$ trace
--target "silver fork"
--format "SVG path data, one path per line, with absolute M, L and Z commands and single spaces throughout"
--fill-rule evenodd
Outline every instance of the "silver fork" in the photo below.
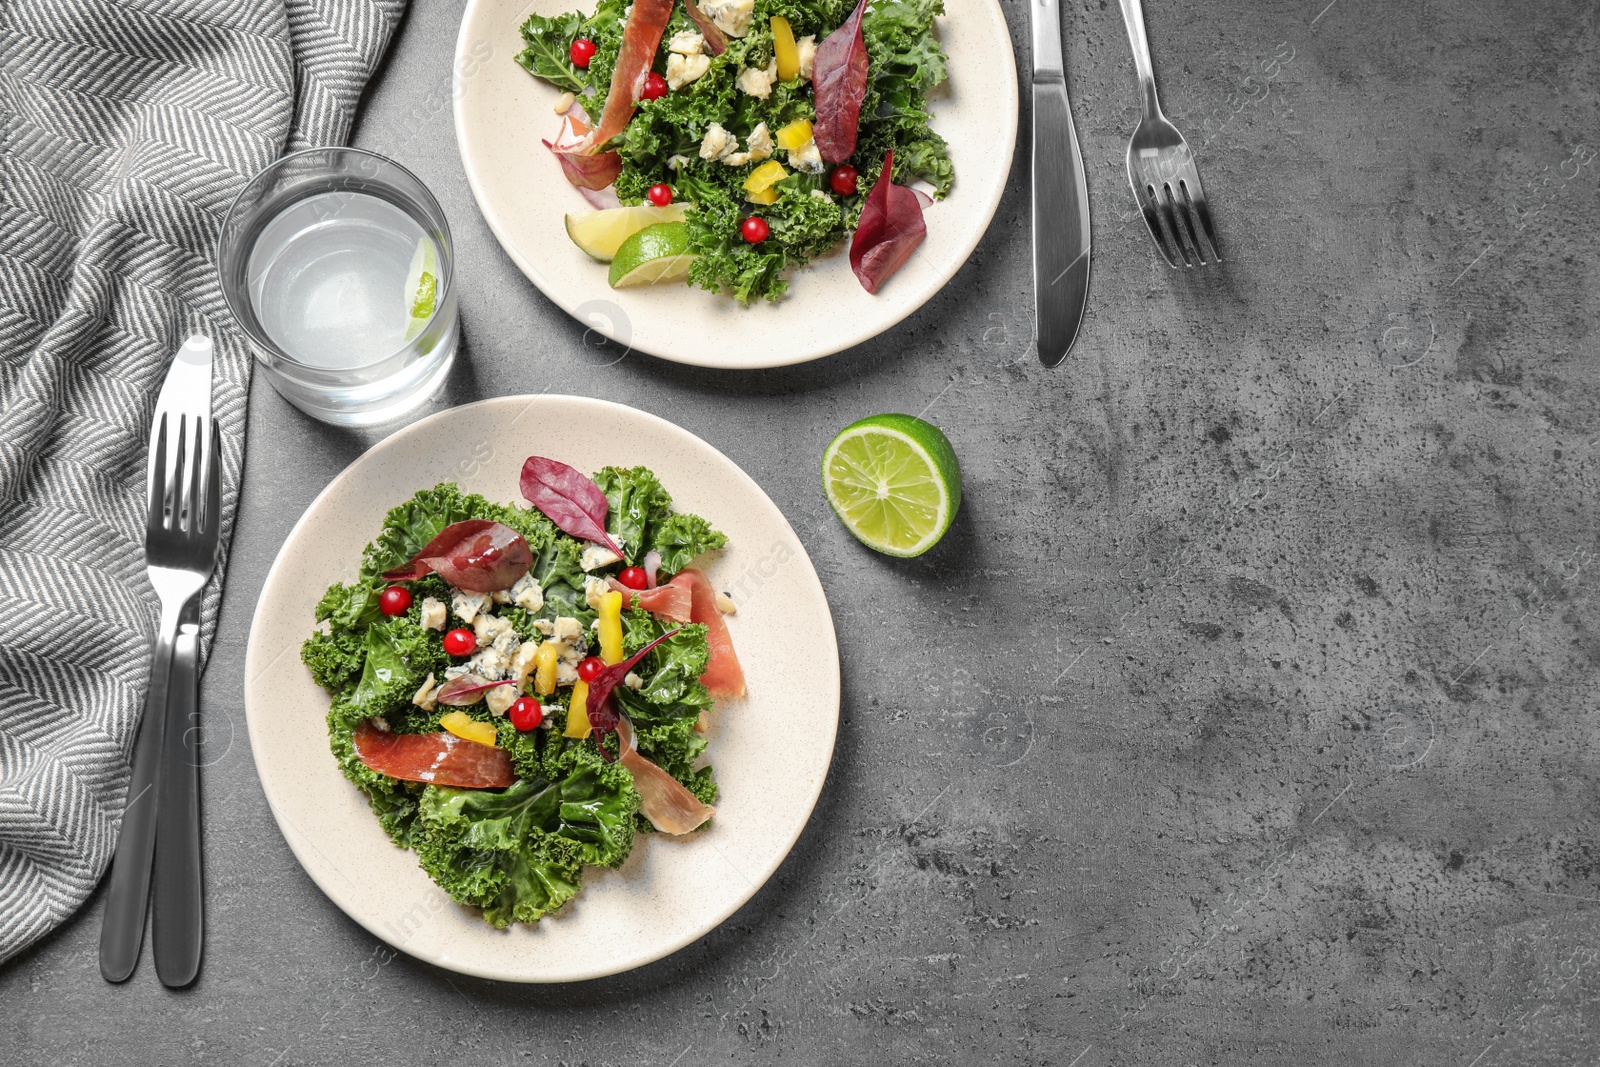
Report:
M 1188 142 L 1161 112 L 1140 0 L 1120 0 L 1142 92 L 1143 116 L 1129 143 L 1127 165 L 1130 183 L 1154 241 L 1173 268 L 1220 263 L 1221 257 L 1208 204 Z
M 184 791 L 163 783 L 167 772 L 198 770 L 172 767 L 169 705 L 174 694 L 174 651 L 181 627 L 198 622 L 198 598 L 214 568 L 220 539 L 220 473 L 219 434 L 210 414 L 212 347 L 210 339 L 196 334 L 179 349 L 160 392 L 152 431 L 147 489 L 146 550 L 149 579 L 160 600 L 160 620 L 152 658 L 151 683 L 134 755 L 133 771 L 108 886 L 100 949 L 101 972 L 108 981 L 121 982 L 132 973 L 138 958 L 149 900 L 159 806 L 176 795 L 177 815 L 186 817 Z M 195 845 L 193 876 L 198 894 L 198 849 Z M 197 843 L 198 806 L 193 807 Z M 187 884 L 188 870 L 176 873 Z

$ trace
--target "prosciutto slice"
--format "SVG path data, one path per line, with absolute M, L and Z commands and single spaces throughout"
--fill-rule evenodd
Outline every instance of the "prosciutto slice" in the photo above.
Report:
M 632 774 L 635 786 L 641 797 L 640 810 L 659 831 L 675 835 L 686 834 L 698 828 L 714 815 L 715 809 L 704 804 L 671 775 L 636 750 L 634 734 L 626 718 L 619 720 L 617 729 L 621 743 L 620 763 Z
M 675 577 L 672 585 L 687 577 L 691 593 L 690 622 L 707 626 L 710 656 L 708 665 L 700 679 L 713 697 L 720 699 L 745 696 L 746 682 L 722 614 L 716 605 L 714 588 L 702 571 L 689 567 Z
M 589 137 L 589 151 L 594 151 L 622 131 L 633 116 L 644 83 L 674 9 L 676 0 L 634 0 L 625 28 L 623 41 L 613 73 L 604 109 L 598 126 Z
M 692 622 L 692 602 L 691 579 L 681 574 L 667 584 L 644 590 L 635 590 L 625 586 L 614 577 L 608 578 L 608 585 L 613 590 L 622 592 L 626 598 L 631 597 L 633 606 L 649 611 L 660 617 L 679 622 Z
M 886 155 L 880 175 L 869 194 L 851 243 L 849 256 L 852 269 L 866 292 L 875 294 L 881 285 L 908 261 L 925 238 L 926 231 L 921 194 L 909 187 L 896 185 L 892 182 L 893 154 L 891 149 Z
M 418 580 L 433 571 L 458 588 L 473 592 L 491 592 L 508 589 L 527 573 L 533 561 L 531 549 L 522 535 L 502 524 L 488 520 L 474 519 L 451 524 L 435 536 L 407 565 L 384 572 L 382 577 L 390 582 Z
M 359 724 L 354 731 L 354 744 L 358 757 L 370 769 L 393 778 L 459 788 L 499 789 L 509 787 L 517 780 L 509 756 L 503 749 L 463 739 L 447 732 L 420 734 L 401 734 L 378 728 L 369 720 Z
M 561 127 L 554 142 L 546 139 L 542 142 L 556 157 L 569 183 L 582 190 L 596 191 L 606 188 L 614 182 L 622 167 L 621 156 L 615 152 L 590 154 L 588 134 L 592 131 L 580 107 L 575 106 L 563 117 Z
M 705 625 L 708 629 L 709 663 L 700 679 L 712 696 L 720 699 L 745 696 L 746 690 L 745 679 L 723 616 L 715 603 L 716 594 L 708 578 L 698 569 L 686 568 L 666 584 L 648 590 L 631 590 L 613 578 L 609 579 L 609 587 L 633 598 L 632 605 L 649 611 L 662 618 Z

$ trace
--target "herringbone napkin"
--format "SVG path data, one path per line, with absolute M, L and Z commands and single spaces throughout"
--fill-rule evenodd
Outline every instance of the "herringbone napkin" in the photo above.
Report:
M 147 429 L 167 361 L 186 335 L 201 330 L 216 340 L 216 412 L 223 436 L 224 545 L 230 534 L 241 472 L 250 356 L 230 322 L 214 275 L 213 246 L 222 215 L 244 181 L 286 149 L 344 142 L 358 97 L 403 11 L 404 0 L 7 0 L 0 8 L 0 770 L 0 961 L 18 952 L 75 911 L 98 881 L 113 854 L 129 773 L 129 756 L 145 693 L 157 605 L 142 564 Z M 203 607 L 207 642 L 220 594 L 214 580 Z

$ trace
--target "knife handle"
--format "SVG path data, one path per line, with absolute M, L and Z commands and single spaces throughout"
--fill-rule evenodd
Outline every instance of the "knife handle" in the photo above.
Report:
M 183 622 L 174 646 L 155 851 L 152 930 L 153 956 L 158 978 L 166 987 L 184 987 L 193 981 L 199 970 L 203 938 L 203 887 L 200 833 L 199 788 L 200 745 L 198 683 L 198 612 Z
M 1033 72 L 1036 78 L 1040 75 L 1065 75 L 1062 41 L 1060 0 L 1031 0 L 1034 8 L 1031 21 L 1033 32 Z
M 126 980 L 136 967 L 144 933 L 150 891 L 152 859 L 157 821 L 158 788 L 164 744 L 167 699 L 178 616 L 167 612 L 164 607 L 152 653 L 150 686 L 134 751 L 131 776 L 107 889 L 100 944 L 100 969 L 105 980 L 116 983 Z

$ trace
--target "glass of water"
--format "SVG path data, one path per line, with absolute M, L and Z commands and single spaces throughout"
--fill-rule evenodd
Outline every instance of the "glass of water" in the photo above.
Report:
M 285 398 L 312 417 L 339 425 L 368 425 L 396 418 L 424 402 L 448 374 L 459 338 L 450 230 L 439 204 L 421 181 L 393 160 L 355 148 L 319 148 L 288 154 L 251 179 L 228 210 L 218 238 L 218 267 L 226 303 L 251 342 L 268 379 Z

